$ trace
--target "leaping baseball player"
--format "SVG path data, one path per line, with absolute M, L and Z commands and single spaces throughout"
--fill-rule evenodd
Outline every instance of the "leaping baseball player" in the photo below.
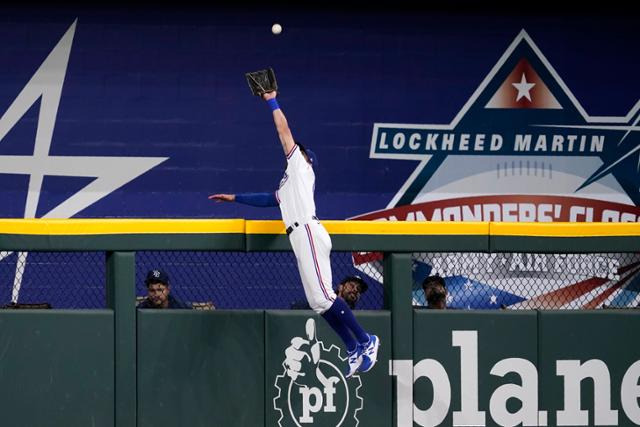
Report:
M 276 99 L 277 93 L 273 91 L 261 95 L 272 111 L 274 121 L 282 147 L 287 159 L 287 167 L 278 189 L 273 193 L 216 194 L 209 196 L 210 200 L 234 202 L 260 207 L 279 206 L 289 239 L 297 260 L 298 267 L 307 300 L 311 308 L 322 316 L 339 336 L 346 346 L 348 357 L 348 368 L 345 374 L 347 378 L 359 371 L 368 372 L 376 362 L 380 339 L 375 335 L 369 334 L 360 326 L 346 302 L 335 294 L 332 287 L 332 274 L 330 262 L 330 254 L 332 246 L 330 236 L 316 216 L 314 197 L 315 180 L 314 167 L 318 165 L 315 153 L 294 140 L 286 118 Z

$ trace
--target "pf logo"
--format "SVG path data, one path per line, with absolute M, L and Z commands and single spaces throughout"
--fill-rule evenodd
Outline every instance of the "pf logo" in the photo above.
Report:
M 363 401 L 358 392 L 362 385 L 361 380 L 357 374 L 348 380 L 344 376 L 341 369 L 346 363 L 346 357 L 342 357 L 338 346 L 332 345 L 328 348 L 317 338 L 315 320 L 310 318 L 306 321 L 304 338 L 299 336 L 292 338 L 291 345 L 284 350 L 283 373 L 276 377 L 275 386 L 278 392 L 274 400 L 274 408 L 279 414 L 278 427 L 298 427 L 316 425 L 342 427 L 358 427 L 357 412 L 363 409 Z

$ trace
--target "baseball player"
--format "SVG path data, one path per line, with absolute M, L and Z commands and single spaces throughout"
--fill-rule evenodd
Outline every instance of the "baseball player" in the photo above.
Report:
M 254 206 L 279 206 L 289 239 L 296 258 L 306 297 L 311 308 L 322 316 L 342 339 L 346 346 L 349 366 L 345 376 L 350 377 L 358 371 L 368 372 L 376 363 L 379 344 L 379 338 L 364 331 L 343 299 L 336 296 L 332 288 L 332 275 L 330 263 L 330 254 L 332 246 L 330 236 L 316 216 L 314 197 L 315 179 L 314 168 L 317 164 L 317 158 L 313 152 L 294 140 L 286 119 L 276 100 L 276 91 L 261 95 L 272 111 L 274 121 L 287 161 L 287 167 L 278 189 L 273 193 L 218 194 L 209 196 L 209 199 L 220 201 L 233 201 Z

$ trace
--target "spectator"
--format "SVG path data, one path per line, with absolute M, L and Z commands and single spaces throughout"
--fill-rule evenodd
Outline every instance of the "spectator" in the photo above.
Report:
M 336 290 L 336 294 L 344 300 L 353 311 L 362 294 L 368 290 L 368 285 L 359 275 L 345 277 L 339 284 Z M 306 301 L 299 301 L 291 304 L 291 309 L 311 309 Z
M 349 276 L 343 279 L 338 286 L 336 293 L 345 300 L 351 309 L 355 309 L 356 304 L 364 293 L 368 290 L 368 285 L 359 275 L 355 275 L 353 276 Z
M 446 309 L 447 297 L 448 293 L 446 287 L 445 280 L 441 277 L 436 275 L 434 276 L 429 276 L 423 281 L 422 286 L 424 291 L 427 308 L 432 309 Z
M 170 293 L 170 284 L 168 274 L 161 270 L 155 269 L 149 271 L 145 280 L 145 284 L 147 288 L 148 296 L 136 307 L 140 308 L 165 309 L 190 309 L 191 306 L 177 299 L 172 295 Z

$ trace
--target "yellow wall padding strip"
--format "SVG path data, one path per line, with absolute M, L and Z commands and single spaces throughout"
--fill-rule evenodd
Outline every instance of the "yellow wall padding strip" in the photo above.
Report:
M 492 222 L 490 225 L 490 234 L 496 236 L 527 236 L 550 237 L 586 237 L 609 236 L 638 236 L 640 239 L 640 223 L 570 223 L 566 222 L 558 223 L 518 223 Z
M 242 219 L 203 220 L 197 219 L 0 219 L 0 234 L 47 235 L 98 235 L 121 234 L 201 234 L 216 233 L 285 234 L 285 228 L 282 221 L 246 221 Z M 640 236 L 640 223 L 529 223 L 441 222 L 359 221 L 321 221 L 331 234 L 338 235 L 476 235 L 562 237 L 621 236 Z
M 330 234 L 340 234 L 347 235 L 351 234 L 364 235 L 487 235 L 489 231 L 489 222 L 407 222 L 385 221 L 322 221 L 322 223 Z M 285 227 L 282 221 L 246 221 L 246 234 L 280 234 L 285 233 Z
M 47 235 L 97 235 L 120 234 L 196 234 L 219 233 L 236 233 L 243 234 L 245 230 L 245 221 L 241 219 L 207 220 L 159 219 L 0 219 L 0 234 Z

